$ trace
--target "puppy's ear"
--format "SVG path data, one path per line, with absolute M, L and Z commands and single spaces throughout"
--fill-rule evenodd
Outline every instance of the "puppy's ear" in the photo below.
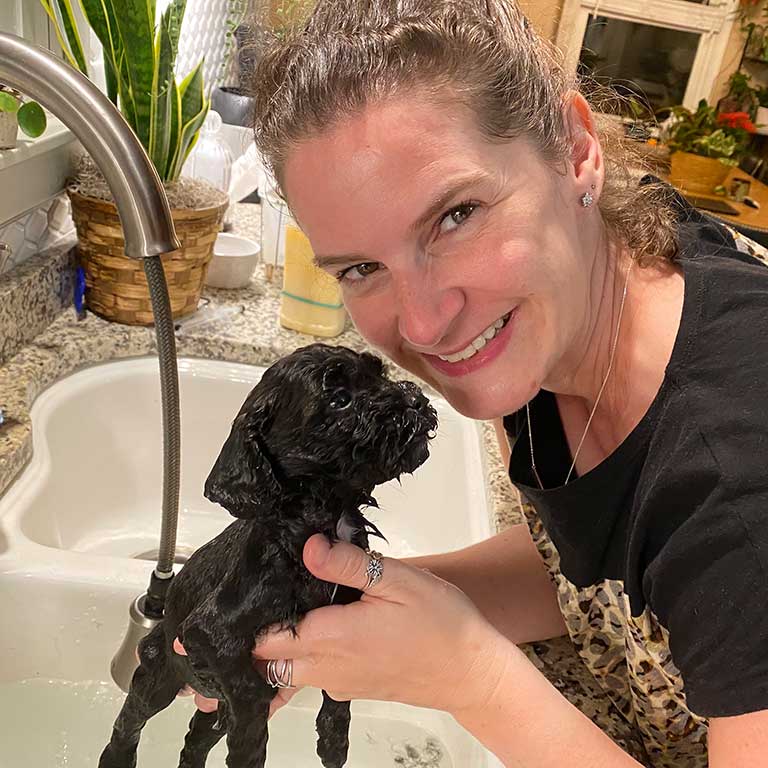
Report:
M 264 444 L 261 430 L 262 424 L 256 421 L 251 414 L 241 412 L 235 420 L 230 433 L 205 483 L 205 497 L 223 506 L 234 516 L 240 518 L 253 518 L 260 514 L 268 514 L 281 497 L 281 488 L 275 476 L 272 465 Z

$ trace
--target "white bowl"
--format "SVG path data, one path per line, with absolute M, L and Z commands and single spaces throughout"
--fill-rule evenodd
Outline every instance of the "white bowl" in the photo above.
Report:
M 246 287 L 249 283 L 259 258 L 260 245 L 252 240 L 239 236 L 220 232 L 215 242 L 213 256 L 209 266 L 205 284 L 211 287 L 232 289 Z

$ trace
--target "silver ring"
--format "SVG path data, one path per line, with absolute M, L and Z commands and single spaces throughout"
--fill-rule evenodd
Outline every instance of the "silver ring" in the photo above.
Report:
M 293 660 L 289 659 L 278 660 L 272 659 L 267 662 L 266 673 L 266 680 L 271 687 L 275 688 L 294 688 L 293 681 Z M 280 666 L 278 671 L 278 664 Z
M 362 591 L 366 591 L 378 584 L 383 575 L 383 569 L 382 554 L 367 548 L 366 552 L 369 556 L 369 562 L 366 569 L 367 582 Z

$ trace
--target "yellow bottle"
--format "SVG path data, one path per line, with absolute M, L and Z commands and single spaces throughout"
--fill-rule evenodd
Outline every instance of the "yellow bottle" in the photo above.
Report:
M 313 253 L 309 241 L 291 218 L 285 223 L 285 255 L 283 289 L 281 298 L 280 323 L 287 328 L 320 337 L 331 337 L 339 335 L 344 329 L 346 317 L 339 284 L 332 276 L 315 266 Z

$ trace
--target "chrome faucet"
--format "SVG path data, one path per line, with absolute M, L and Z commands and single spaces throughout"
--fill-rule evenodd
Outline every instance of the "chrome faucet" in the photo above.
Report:
M 136 136 L 110 100 L 84 75 L 49 52 L 10 34 L 0 32 L 0 81 L 37 100 L 61 120 L 81 143 L 103 175 L 116 204 L 124 232 L 126 256 L 143 260 L 151 295 L 160 363 L 164 444 L 163 504 L 159 557 L 148 591 L 131 604 L 128 634 L 112 663 L 112 675 L 120 687 L 127 691 L 136 663 L 135 650 L 139 639 L 161 620 L 165 594 L 173 574 L 179 491 L 180 417 L 174 329 L 167 288 L 160 256 L 179 249 L 168 202 L 160 179 Z

